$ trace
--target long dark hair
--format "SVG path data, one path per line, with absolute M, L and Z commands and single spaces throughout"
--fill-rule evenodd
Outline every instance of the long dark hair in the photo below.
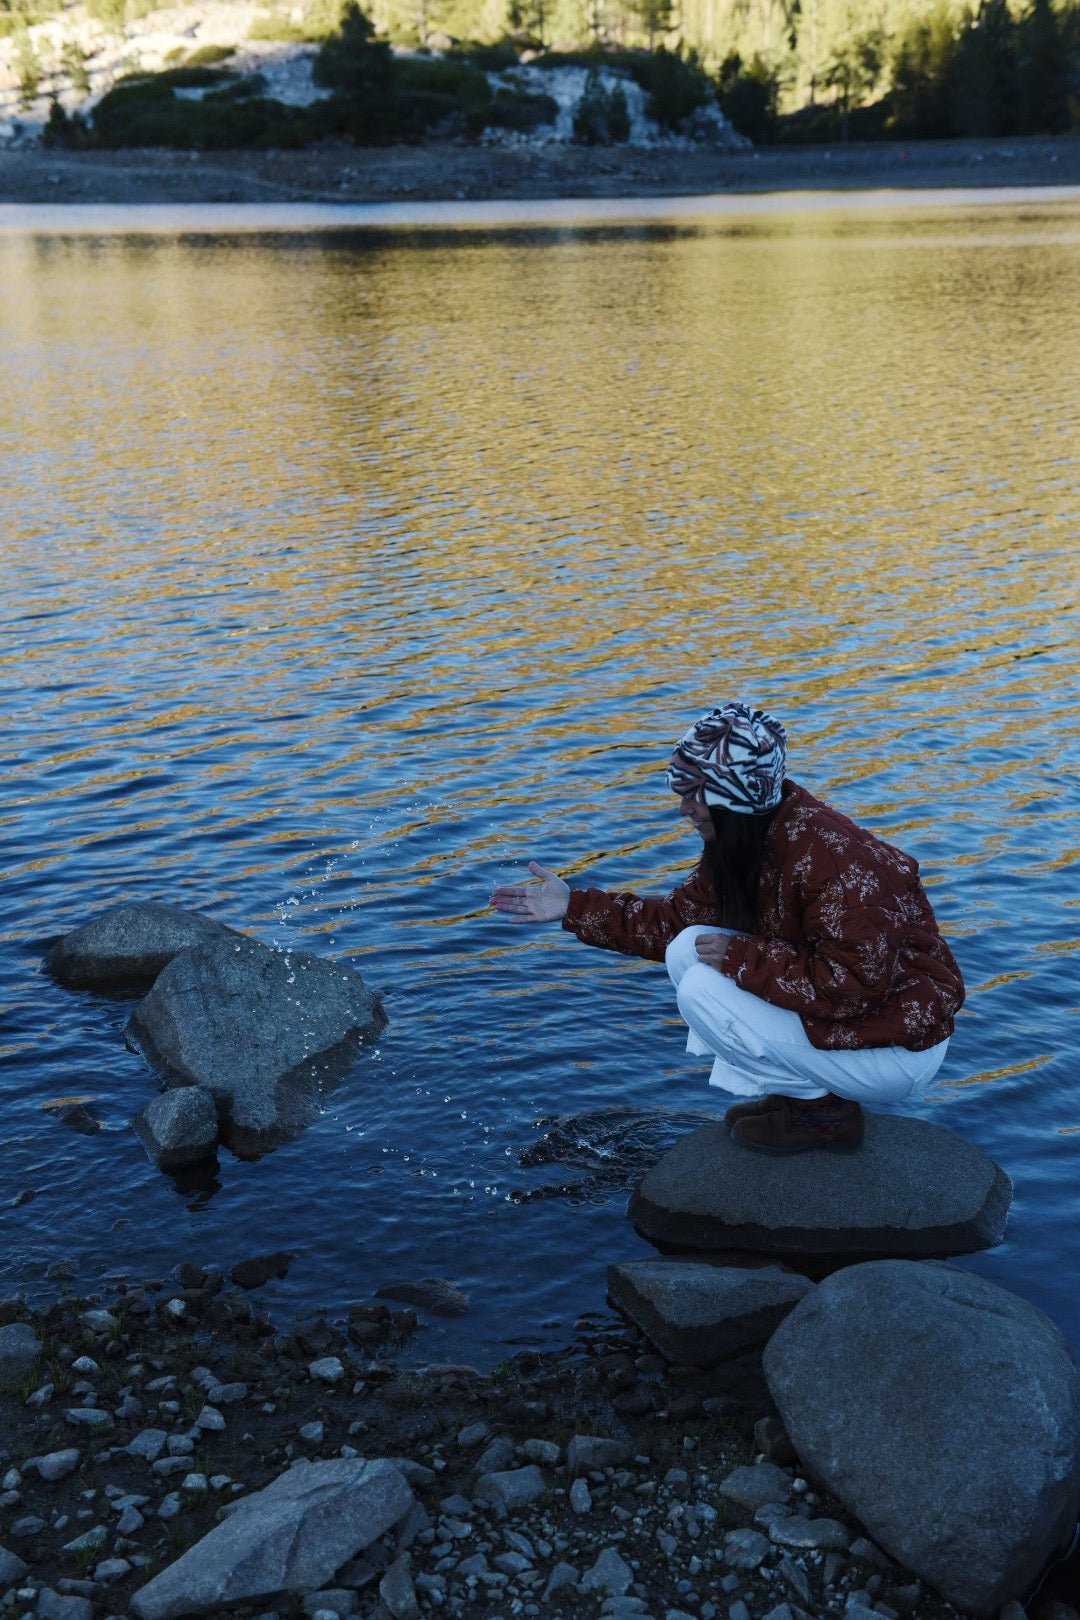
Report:
M 724 806 L 715 805 L 708 807 L 716 836 L 703 844 L 703 861 L 716 893 L 720 912 L 721 925 L 751 933 L 757 921 L 760 881 L 768 835 L 776 808 L 757 814 L 738 813 Z

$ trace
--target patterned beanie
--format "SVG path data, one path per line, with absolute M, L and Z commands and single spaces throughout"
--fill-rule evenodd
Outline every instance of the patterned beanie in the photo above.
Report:
M 667 775 L 668 785 L 680 796 L 692 793 L 702 796 L 705 804 L 722 806 L 741 814 L 765 813 L 780 803 L 786 760 L 786 734 L 782 724 L 765 712 L 734 701 L 712 709 L 688 730 L 673 753 Z

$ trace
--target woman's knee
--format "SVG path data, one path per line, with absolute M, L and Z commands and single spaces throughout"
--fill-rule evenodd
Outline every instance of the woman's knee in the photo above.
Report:
M 676 986 L 680 984 L 685 975 L 691 968 L 701 964 L 697 953 L 696 944 L 699 935 L 713 931 L 701 925 L 695 925 L 684 929 L 668 944 L 665 953 L 665 960 L 669 975 Z

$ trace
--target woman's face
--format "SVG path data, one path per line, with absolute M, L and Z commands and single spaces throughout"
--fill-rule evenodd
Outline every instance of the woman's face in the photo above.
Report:
M 716 835 L 709 808 L 699 797 L 697 793 L 688 793 L 681 796 L 679 814 L 691 821 L 704 842 L 712 841 Z

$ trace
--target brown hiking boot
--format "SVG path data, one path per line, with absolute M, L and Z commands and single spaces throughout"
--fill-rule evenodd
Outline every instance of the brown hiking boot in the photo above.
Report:
M 811 1101 L 798 1101 L 784 1097 L 776 1098 L 780 1105 L 765 1112 L 745 1116 L 733 1125 L 730 1134 L 737 1143 L 751 1150 L 776 1155 L 793 1154 L 817 1149 L 838 1152 L 853 1151 L 861 1145 L 864 1134 L 863 1114 L 859 1105 L 831 1094 L 824 1098 Z
M 768 1112 L 779 1105 L 784 1099 L 778 1094 L 769 1094 L 734 1104 L 725 1111 L 723 1119 L 729 1126 L 741 1119 Z

